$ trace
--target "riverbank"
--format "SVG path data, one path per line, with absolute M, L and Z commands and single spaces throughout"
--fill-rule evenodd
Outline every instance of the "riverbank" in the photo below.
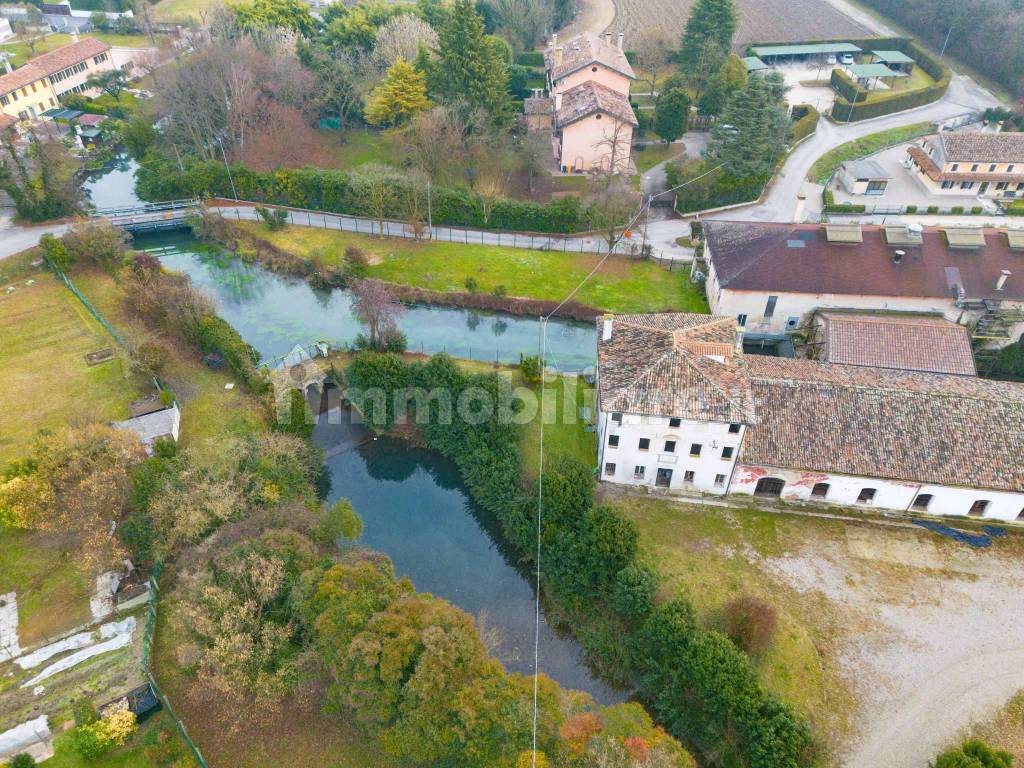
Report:
M 335 274 L 352 274 L 353 258 L 365 260 L 364 276 L 407 288 L 407 300 L 450 306 L 497 310 L 533 316 L 557 306 L 603 258 L 595 254 L 532 250 L 494 246 L 386 238 L 294 225 L 272 232 L 259 223 L 229 222 L 240 240 L 259 254 L 271 269 L 285 255 L 298 258 Z M 621 313 L 672 311 L 708 313 L 708 308 L 701 289 L 689 281 L 688 270 L 681 266 L 670 269 L 651 262 L 617 256 L 609 257 L 595 276 L 585 285 L 563 315 L 587 320 L 605 311 Z

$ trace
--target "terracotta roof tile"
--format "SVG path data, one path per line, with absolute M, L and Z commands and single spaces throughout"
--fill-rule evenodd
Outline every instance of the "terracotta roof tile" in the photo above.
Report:
M 1010 132 L 953 131 L 940 133 L 938 137 L 946 162 L 986 162 L 1005 163 L 1024 162 L 1024 133 Z
M 829 311 L 817 313 L 822 322 L 823 334 L 822 360 L 835 364 L 853 365 L 972 376 L 977 374 L 967 328 L 940 317 L 916 315 L 905 316 L 889 314 L 846 313 Z
M 987 181 L 996 183 L 1001 182 L 1011 183 L 1024 181 L 1024 163 L 1020 173 L 993 173 L 971 172 L 943 172 L 922 148 L 916 146 L 908 147 L 908 153 L 913 159 L 919 168 L 931 179 L 936 182 L 949 181 L 958 182 L 967 181 L 980 182 Z
M 639 125 L 627 97 L 607 87 L 589 80 L 566 91 L 561 96 L 561 108 L 554 114 L 557 127 L 566 126 L 597 112 L 606 113 L 634 126 Z
M 0 77 L 0 94 L 5 94 L 49 76 L 91 57 L 109 50 L 110 46 L 94 38 L 86 38 L 38 56 L 13 72 Z
M 863 242 L 855 244 L 828 243 L 824 228 L 818 225 L 707 221 L 704 226 L 708 254 L 719 285 L 728 289 L 799 293 L 949 298 L 953 292 L 949 276 L 954 275 L 968 299 L 993 299 L 1024 300 L 1024 254 L 1010 249 L 1006 236 L 996 229 L 983 229 L 984 247 L 969 249 L 950 248 L 941 229 L 925 228 L 920 245 L 888 246 L 883 227 L 868 225 L 862 226 Z M 995 289 L 1003 269 L 1012 271 L 1002 290 Z M 896 248 L 906 252 L 898 264 L 892 260 Z
M 562 43 L 562 61 L 558 66 L 554 65 L 554 49 L 549 47 L 544 53 L 545 64 L 554 80 L 564 77 L 592 64 L 597 63 L 635 80 L 635 75 L 623 51 L 617 46 L 589 32 L 585 32 Z
M 619 315 L 614 317 L 611 340 L 605 342 L 601 335 L 603 319 L 598 319 L 599 400 L 602 411 L 665 416 L 707 421 L 751 423 L 755 418 L 749 383 L 741 355 L 735 352 L 737 330 L 734 319 L 692 314 L 656 314 L 652 315 Z
M 1024 385 L 965 377 L 850 366 L 750 355 L 746 359 L 759 422 L 747 430 L 739 459 L 746 463 L 922 483 L 1024 492 Z

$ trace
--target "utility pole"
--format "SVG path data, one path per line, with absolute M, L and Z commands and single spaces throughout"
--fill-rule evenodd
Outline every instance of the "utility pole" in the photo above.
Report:
M 948 30 L 943 43 L 940 53 L 940 58 L 944 57 L 944 53 L 948 44 L 954 25 L 951 25 Z
M 430 234 L 430 239 L 433 239 L 432 211 L 431 198 L 431 180 L 428 176 L 426 184 L 427 196 L 428 230 Z
M 216 140 L 222 151 L 222 155 L 232 191 L 233 199 L 237 201 L 239 199 L 229 164 L 226 156 L 226 152 L 223 146 L 223 144 L 220 138 L 216 136 Z

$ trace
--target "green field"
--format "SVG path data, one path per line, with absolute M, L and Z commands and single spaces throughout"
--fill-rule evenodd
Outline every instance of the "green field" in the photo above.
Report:
M 670 160 L 675 160 L 686 153 L 685 145 L 679 144 L 671 144 L 662 143 L 658 144 L 645 145 L 642 150 L 633 150 L 632 157 L 640 174 L 642 174 L 661 163 Z
M 212 9 L 221 4 L 220 0 L 159 0 L 152 8 L 154 19 L 161 22 L 186 22 L 191 20 L 202 21 Z M 237 5 L 250 5 L 252 0 L 238 0 Z
M 594 388 L 576 377 L 559 377 L 555 380 L 547 382 L 545 397 L 544 441 L 545 465 L 550 467 L 550 463 L 557 455 L 568 455 L 578 459 L 586 466 L 596 466 L 596 433 L 586 431 L 584 421 L 579 418 L 579 407 L 590 407 L 591 418 L 596 418 L 596 410 L 594 406 Z M 526 480 L 535 481 L 538 475 L 541 426 L 540 412 L 538 416 L 524 426 L 519 446 L 523 462 L 523 473 Z M 538 404 L 540 399 L 539 386 L 534 386 Z
M 465 292 L 468 277 L 476 281 L 478 291 L 489 294 L 498 286 L 504 286 L 507 296 L 556 301 L 564 299 L 601 259 L 596 254 L 562 253 L 493 246 L 436 242 L 417 242 L 400 238 L 383 238 L 296 226 L 275 233 L 256 223 L 240 222 L 245 230 L 295 255 L 333 265 L 338 265 L 347 246 L 355 246 L 363 250 L 370 262 L 368 277 L 443 292 Z M 669 271 L 653 262 L 614 258 L 608 260 L 574 297 L 580 303 L 611 312 L 709 311 L 703 293 L 690 282 L 686 269 Z
M 395 164 L 399 149 L 396 141 L 391 134 L 385 132 L 356 129 L 341 132 L 328 129 L 321 129 L 317 131 L 322 140 L 321 148 L 327 156 L 325 166 L 342 169 L 348 169 L 371 163 L 388 164 Z
M 812 166 L 807 176 L 808 180 L 823 185 L 844 161 L 865 157 L 888 147 L 911 141 L 932 132 L 934 128 L 932 123 L 922 122 L 875 133 L 840 145 L 819 158 Z
M 98 39 L 114 47 L 150 47 L 152 43 L 147 35 L 121 35 L 109 33 L 96 32 L 83 35 L 82 38 L 90 37 Z M 72 43 L 71 36 L 67 34 L 55 33 L 47 35 L 35 45 L 34 57 Z M 11 64 L 17 68 L 27 62 L 33 55 L 26 43 L 16 40 L 0 46 L 0 50 L 15 54 Z
M 128 418 L 128 404 L 138 395 L 141 385 L 131 373 L 127 356 L 71 293 L 48 270 L 29 265 L 29 257 L 15 257 L 0 264 L 0 469 L 25 454 L 33 437 L 42 429 L 54 430 L 78 419 L 99 421 Z M 114 359 L 93 366 L 86 365 L 85 354 L 106 349 L 114 350 Z

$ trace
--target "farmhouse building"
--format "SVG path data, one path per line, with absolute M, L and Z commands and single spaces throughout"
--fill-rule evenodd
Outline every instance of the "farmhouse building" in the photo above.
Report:
M 1024 385 L 949 375 L 742 354 L 735 319 L 702 315 L 664 314 L 608 316 L 598 320 L 598 424 L 600 473 L 603 481 L 680 493 L 777 497 L 788 500 L 1010 520 L 1024 519 L 1024 465 L 1018 460 L 1024 449 Z
M 629 100 L 630 85 L 635 76 L 622 48 L 624 35 L 620 32 L 615 43 L 610 32 L 607 36 L 585 33 L 559 45 L 557 34 L 553 36 L 544 54 L 547 96 L 536 95 L 526 100 L 525 109 L 528 127 L 533 131 L 548 128 L 552 131 L 552 149 L 559 169 L 564 172 L 585 172 L 593 170 L 611 170 L 623 172 L 629 169 L 629 156 L 634 130 L 638 124 Z
M 19 68 L 0 77 L 0 112 L 22 121 L 36 119 L 49 109 L 57 108 L 60 97 L 70 93 L 80 93 L 86 91 L 86 81 L 91 74 L 115 68 L 110 56 L 110 46 L 94 38 L 87 38 L 38 56 Z
M 911 168 L 915 170 L 921 183 L 931 192 L 941 194 L 966 194 L 994 197 L 1024 197 L 1024 134 L 971 131 L 942 133 L 924 138 L 921 142 L 908 148 L 908 158 Z
M 1024 231 L 1014 230 L 910 227 L 903 225 L 880 226 L 713 222 L 705 222 L 706 293 L 713 314 L 733 317 L 750 337 L 778 338 L 805 326 L 815 310 L 842 309 L 929 313 L 969 327 L 977 344 L 996 349 L 1020 338 L 1024 330 Z

